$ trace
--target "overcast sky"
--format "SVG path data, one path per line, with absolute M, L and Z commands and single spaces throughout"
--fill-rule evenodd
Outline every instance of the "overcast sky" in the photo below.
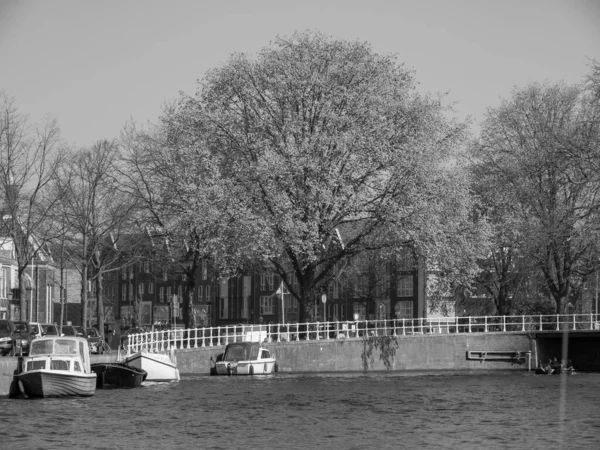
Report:
M 192 94 L 208 69 L 221 65 L 235 52 L 256 53 L 278 35 L 287 36 L 298 30 L 318 30 L 336 38 L 368 41 L 378 53 L 395 53 L 402 62 L 414 69 L 422 91 L 449 92 L 449 100 L 458 102 L 457 110 L 460 116 L 471 115 L 478 123 L 486 107 L 497 105 L 501 97 L 507 97 L 514 85 L 521 86 L 533 81 L 554 81 L 579 82 L 588 70 L 589 58 L 600 60 L 600 0 L 361 0 L 299 0 L 197 1 L 111 0 L 96 1 L 76 0 L 0 0 L 0 90 L 15 98 L 20 110 L 37 122 L 46 114 L 57 117 L 64 140 L 79 147 L 88 146 L 99 139 L 117 137 L 123 125 L 131 118 L 138 122 L 155 121 L 164 103 L 177 97 L 180 91 Z

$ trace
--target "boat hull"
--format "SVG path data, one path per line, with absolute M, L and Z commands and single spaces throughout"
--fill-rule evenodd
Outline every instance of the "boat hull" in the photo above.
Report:
M 97 377 L 96 387 L 101 389 L 108 386 L 114 387 L 131 388 L 139 387 L 146 378 L 148 373 L 138 368 L 119 363 L 96 363 L 91 365 L 91 370 L 96 373 Z
M 234 363 L 225 361 L 216 363 L 215 367 L 217 375 L 260 375 L 269 374 L 277 372 L 276 360 L 271 358 L 267 360 L 253 361 L 239 361 Z
M 35 370 L 14 375 L 14 379 L 20 394 L 28 398 L 47 398 L 76 396 L 85 397 L 94 396 L 96 388 L 96 373 L 75 373 L 44 370 Z
M 126 357 L 123 363 L 132 367 L 143 370 L 148 373 L 145 381 L 163 382 L 176 381 L 180 381 L 180 375 L 176 365 L 171 359 L 169 355 L 157 353 L 139 352 Z

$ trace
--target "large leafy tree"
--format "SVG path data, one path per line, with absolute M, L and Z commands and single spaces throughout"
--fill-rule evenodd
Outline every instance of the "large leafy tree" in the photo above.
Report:
M 408 244 L 424 258 L 432 258 L 440 268 L 469 269 L 475 255 L 476 225 L 468 219 L 472 208 L 467 176 L 458 163 L 458 154 L 466 136 L 466 125 L 450 120 L 440 98 L 417 94 L 415 76 L 392 56 L 379 55 L 363 42 L 336 40 L 318 33 L 307 32 L 279 38 L 254 58 L 241 54 L 233 55 L 226 64 L 207 73 L 196 96 L 184 96 L 163 118 L 160 134 L 162 140 L 153 153 L 156 165 L 174 170 L 159 198 L 178 207 L 177 222 L 201 235 L 203 249 L 216 260 L 223 274 L 259 260 L 278 272 L 299 302 L 300 320 L 306 319 L 307 306 L 324 286 L 337 262 L 369 250 L 392 251 Z M 340 232 L 345 245 L 329 245 Z
M 500 106 L 488 110 L 476 151 L 481 176 L 498 190 L 498 197 L 505 196 L 512 199 L 517 216 L 506 213 L 504 224 L 514 233 L 513 243 L 521 242 L 524 256 L 531 259 L 542 274 L 547 288 L 555 302 L 556 310 L 561 313 L 569 312 L 569 301 L 575 280 L 590 270 L 589 257 L 597 254 L 599 193 L 598 177 L 584 161 L 597 151 L 598 136 L 597 113 L 590 95 L 581 87 L 562 84 L 534 84 L 514 91 L 511 98 L 502 102 Z

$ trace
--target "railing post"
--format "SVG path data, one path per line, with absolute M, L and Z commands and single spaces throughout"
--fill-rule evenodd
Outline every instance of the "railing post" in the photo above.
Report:
M 484 332 L 487 333 L 488 331 L 487 316 L 484 316 Z
M 556 330 L 560 330 L 560 317 L 558 313 L 556 316 L 557 321 L 556 326 Z
M 576 315 L 574 312 L 573 317 L 573 330 L 576 330 Z
M 316 340 L 319 340 L 320 338 L 319 334 L 320 328 L 320 323 L 318 322 L 316 322 Z
M 469 333 L 473 332 L 471 330 L 471 316 L 469 316 L 468 319 L 468 325 Z
M 502 319 L 503 323 L 503 332 L 506 332 L 506 322 L 505 318 L 506 319 L 504 315 L 503 315 Z
M 405 318 L 403 318 L 402 321 L 402 335 L 405 335 Z

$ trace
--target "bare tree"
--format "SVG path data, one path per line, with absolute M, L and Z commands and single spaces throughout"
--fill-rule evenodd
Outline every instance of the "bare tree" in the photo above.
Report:
M 588 265 L 590 256 L 598 254 L 600 198 L 600 181 L 596 170 L 583 162 L 595 159 L 590 157 L 597 154 L 599 141 L 598 112 L 590 98 L 580 86 L 568 86 L 562 83 L 544 85 L 535 83 L 523 88 L 515 89 L 511 98 L 502 102 L 500 107 L 489 109 L 475 153 L 483 182 L 498 189 L 496 200 L 508 192 L 516 214 L 506 214 L 501 224 L 511 231 L 503 234 L 512 240 L 511 244 L 520 243 L 523 257 L 529 258 L 542 273 L 548 290 L 554 299 L 557 313 L 570 312 L 570 300 L 574 282 L 594 268 Z
M 54 206 L 60 198 L 61 193 L 50 188 L 50 183 L 54 179 L 65 158 L 66 148 L 61 141 L 59 129 L 56 120 L 47 117 L 40 126 L 31 126 L 28 117 L 20 112 L 14 99 L 0 91 L 0 190 L 3 194 L 2 205 L 2 245 L 12 247 L 18 264 L 20 311 L 19 315 L 21 320 L 27 320 L 26 300 L 23 291 L 25 269 L 39 254 L 53 237 L 60 231 L 51 219 Z
M 103 285 L 102 281 L 104 273 L 109 270 L 118 271 L 123 264 L 132 264 L 135 260 L 134 255 L 137 250 L 131 251 L 135 246 L 131 239 L 123 237 L 132 235 L 135 228 L 134 213 L 135 205 L 131 197 L 119 190 L 118 173 L 116 166 L 119 160 L 119 148 L 116 141 L 101 140 L 88 149 L 83 149 L 73 154 L 69 164 L 64 167 L 56 181 L 56 189 L 65 193 L 62 200 L 58 205 L 59 211 L 56 219 L 65 222 L 65 231 L 71 247 L 76 250 L 70 253 L 71 261 L 78 270 L 81 276 L 82 325 L 88 326 L 88 286 L 93 281 L 96 287 L 97 313 L 99 331 L 103 334 L 104 324 Z M 126 251 L 130 257 L 128 263 L 123 263 L 122 255 Z

